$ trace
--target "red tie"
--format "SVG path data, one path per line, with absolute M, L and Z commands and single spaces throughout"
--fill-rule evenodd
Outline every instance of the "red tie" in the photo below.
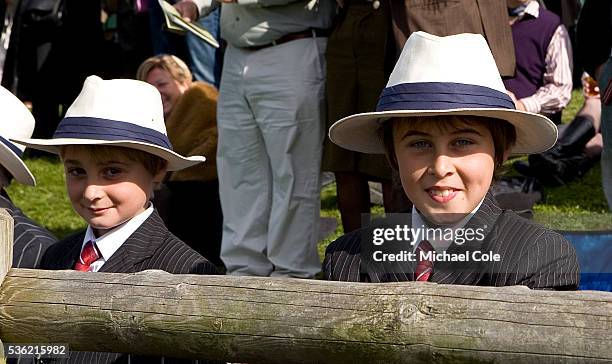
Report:
M 97 249 L 92 241 L 88 241 L 85 245 L 81 253 L 79 261 L 75 264 L 74 269 L 80 271 L 88 271 L 91 264 L 99 259 L 100 255 L 98 253 Z
M 426 239 L 420 242 L 415 251 L 418 262 L 417 263 L 414 276 L 416 281 L 428 281 L 431 276 L 433 272 L 433 260 L 421 259 L 421 253 L 426 254 L 427 252 L 434 251 L 434 249 L 430 243 Z

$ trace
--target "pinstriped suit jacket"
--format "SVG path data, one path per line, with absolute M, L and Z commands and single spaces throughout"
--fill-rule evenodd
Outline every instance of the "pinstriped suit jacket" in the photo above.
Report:
M 434 271 L 429 281 L 446 284 L 494 286 L 523 285 L 538 289 L 577 289 L 579 281 L 579 267 L 575 251 L 572 245 L 561 235 L 523 218 L 508 210 L 501 210 L 492 196 L 488 193 L 480 208 L 465 227 L 470 228 L 485 227 L 485 238 L 481 241 L 473 241 L 462 245 L 452 244 L 448 250 L 448 254 L 477 250 L 490 251 L 501 256 L 500 261 L 474 264 L 462 263 L 434 262 Z M 368 269 L 361 259 L 361 236 L 371 236 L 366 227 L 363 229 L 347 234 L 334 241 L 327 249 L 324 264 L 324 273 L 327 280 L 362 282 L 396 282 L 413 280 L 414 263 L 405 270 L 395 270 L 391 272 L 379 272 Z
M 43 255 L 47 248 L 58 241 L 49 231 L 35 223 L 10 201 L 10 200 L 3 189 L 0 198 L 0 208 L 5 208 L 12 217 L 14 221 L 13 248 L 13 262 L 12 266 L 15 268 L 38 268 Z
M 217 274 L 215 266 L 167 230 L 156 210 L 151 215 L 121 246 L 101 268 L 99 272 L 126 273 L 132 273 L 152 269 L 160 269 L 173 274 Z M 85 232 L 83 231 L 67 238 L 59 242 L 48 249 L 42 259 L 41 268 L 51 270 L 72 269 L 79 257 Z M 150 363 L 161 362 L 161 358 L 153 357 L 144 357 L 115 353 L 71 352 L 68 363 Z M 191 363 L 194 361 L 171 358 L 163 358 L 163 363 Z

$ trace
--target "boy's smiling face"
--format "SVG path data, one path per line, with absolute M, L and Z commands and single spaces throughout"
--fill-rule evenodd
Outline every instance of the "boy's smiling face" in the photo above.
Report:
M 495 149 L 491 133 L 485 125 L 477 122 L 468 123 L 452 116 L 445 118 L 439 118 L 435 121 L 422 121 L 417 123 L 397 122 L 393 129 L 393 142 L 401 180 L 405 192 L 418 210 L 431 221 L 438 223 L 452 223 L 459 220 L 475 209 L 485 196 L 492 182 L 495 166 Z
M 154 183 L 162 180 L 166 169 L 160 171 L 155 176 L 150 173 L 141 162 L 130 159 L 120 150 L 102 158 L 96 157 L 86 148 L 77 146 L 71 146 L 64 149 L 61 154 L 65 172 L 68 195 L 74 208 L 79 215 L 91 225 L 96 236 L 101 236 L 110 229 L 125 222 L 146 209 L 154 187 Z

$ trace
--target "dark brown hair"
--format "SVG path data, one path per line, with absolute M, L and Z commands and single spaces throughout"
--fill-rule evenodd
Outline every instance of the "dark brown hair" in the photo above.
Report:
M 495 176 L 504 162 L 504 154 L 516 143 L 516 131 L 513 125 L 506 121 L 498 119 L 478 116 L 440 115 L 436 116 L 424 116 L 400 118 L 393 118 L 385 122 L 379 129 L 379 135 L 383 141 L 386 155 L 389 162 L 394 169 L 398 171 L 398 163 L 394 148 L 393 135 L 393 131 L 399 123 L 406 124 L 410 127 L 425 122 L 435 127 L 438 131 L 443 132 L 461 127 L 463 125 L 483 124 L 490 131 L 494 144 Z
M 155 155 L 140 150 L 119 146 L 97 145 L 67 145 L 60 147 L 60 155 L 63 159 L 68 150 L 82 149 L 92 157 L 97 162 L 101 162 L 113 156 L 122 156 L 128 159 L 140 163 L 153 176 L 157 175 L 162 170 L 167 167 L 167 161 Z

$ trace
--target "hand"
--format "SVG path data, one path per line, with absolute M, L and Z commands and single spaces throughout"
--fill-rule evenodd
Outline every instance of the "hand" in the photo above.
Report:
M 517 99 L 514 93 L 509 90 L 506 90 L 506 92 L 510 97 L 515 105 L 515 107 L 517 110 L 526 111 L 526 109 L 524 105 L 521 101 Z
M 344 6 L 345 0 L 336 0 L 337 5 L 341 8 L 345 7 Z
M 515 104 L 516 104 L 517 99 L 515 95 L 512 91 L 508 90 L 506 90 L 506 92 L 510 97 Z
M 196 20 L 199 16 L 197 5 L 193 2 L 189 0 L 182 0 L 172 6 L 176 7 L 175 8 L 181 15 L 185 20 L 190 22 Z
M 506 90 L 506 92 L 511 99 L 515 105 L 515 108 L 518 102 L 518 100 L 513 92 L 509 90 Z
M 583 96 L 586 98 L 600 98 L 600 90 L 597 81 L 585 72 L 584 72 L 581 78 L 581 80 L 583 91 Z

